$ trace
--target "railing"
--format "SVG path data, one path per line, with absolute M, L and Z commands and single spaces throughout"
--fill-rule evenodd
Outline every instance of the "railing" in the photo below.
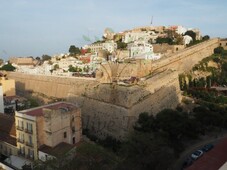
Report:
M 25 157 L 23 156 L 25 156 L 25 152 L 19 151 L 18 150 L 18 155 Z
M 24 142 L 24 140 L 19 138 L 18 137 L 17 142 L 18 142 L 23 144 Z
M 33 130 L 31 129 L 25 129 L 25 132 L 31 134 L 33 134 Z
M 28 159 L 34 160 L 34 156 L 29 154 L 27 154 L 26 157 Z
M 27 142 L 26 141 L 26 145 L 30 147 L 33 147 L 33 143 Z
M 18 126 L 16 126 L 16 129 L 19 130 L 23 131 L 24 129 L 24 127 Z

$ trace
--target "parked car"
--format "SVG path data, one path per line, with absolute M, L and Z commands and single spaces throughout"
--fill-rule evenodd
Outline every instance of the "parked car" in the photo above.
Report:
M 201 150 L 196 150 L 195 152 L 191 154 L 191 158 L 194 160 L 195 160 L 202 156 L 203 155 L 203 151 Z
M 202 148 L 202 151 L 205 152 L 207 152 L 213 148 L 215 146 L 212 144 L 206 144 L 208 145 L 204 145 Z

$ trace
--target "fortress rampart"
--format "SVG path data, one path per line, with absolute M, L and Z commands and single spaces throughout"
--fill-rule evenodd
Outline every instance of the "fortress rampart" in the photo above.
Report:
M 178 74 L 185 71 L 189 71 L 192 67 L 192 66 L 213 53 L 213 49 L 219 46 L 219 39 L 213 39 L 203 43 L 186 49 L 175 54 L 154 62 L 146 61 L 140 61 L 131 68 L 126 66 L 124 71 L 122 72 L 126 77 L 133 70 L 135 75 L 142 77 L 150 73 L 150 77 L 147 80 L 141 81 L 136 85 L 127 86 L 115 84 L 116 83 L 108 84 L 101 83 L 95 79 L 88 79 L 60 77 L 28 75 L 19 73 L 9 73 L 8 77 L 16 80 L 16 87 L 18 91 L 22 91 L 26 90 L 44 94 L 50 97 L 65 98 L 69 101 L 76 103 L 81 107 L 82 112 L 83 128 L 88 129 L 92 133 L 102 137 L 109 135 L 113 136 L 119 139 L 123 139 L 132 128 L 140 113 L 147 112 L 151 114 L 155 114 L 165 108 L 175 108 L 180 103 L 181 99 L 180 90 L 178 80 Z
M 220 45 L 220 40 L 217 38 L 215 38 L 204 42 L 178 51 L 178 52 L 164 56 L 159 60 L 154 61 L 148 60 L 137 60 L 136 63 L 132 64 L 119 64 L 118 69 L 116 75 L 120 75 L 120 77 L 130 77 L 134 76 L 139 77 L 143 77 L 149 74 L 155 74 L 162 71 L 169 69 L 176 70 L 180 73 L 190 71 L 193 66 L 204 58 L 209 56 L 213 54 L 213 50 Z M 109 77 L 112 75 L 112 70 L 113 68 L 111 64 L 107 64 L 103 65 L 102 70 L 104 74 L 100 81 L 102 82 L 109 83 L 110 81 Z

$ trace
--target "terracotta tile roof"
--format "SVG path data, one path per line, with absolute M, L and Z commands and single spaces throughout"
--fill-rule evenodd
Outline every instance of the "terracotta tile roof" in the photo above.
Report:
M 222 140 L 216 145 L 215 145 L 213 149 L 206 153 L 204 153 L 204 155 L 196 161 L 189 167 L 188 166 L 187 170 L 218 170 L 227 160 L 227 138 L 226 138 Z
M 59 144 L 54 147 L 51 147 L 46 145 L 42 145 L 39 149 L 39 151 L 41 151 L 50 155 L 54 156 L 58 158 L 63 156 L 70 151 L 76 146 L 74 145 L 69 144 L 67 143 L 63 142 Z
M 51 104 L 39 107 L 38 107 L 31 109 L 25 110 L 18 113 L 23 113 L 27 115 L 34 116 L 43 116 L 43 110 L 44 108 L 53 110 L 57 110 L 61 109 L 66 111 L 71 110 L 77 106 L 74 105 L 69 103 L 63 102 L 59 102 L 57 103 Z

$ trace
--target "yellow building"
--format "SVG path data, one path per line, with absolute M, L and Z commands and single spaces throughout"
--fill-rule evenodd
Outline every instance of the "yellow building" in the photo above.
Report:
M 15 117 L 16 127 L 17 147 L 19 151 L 19 155 L 26 158 L 31 159 L 37 160 L 40 156 L 39 155 L 39 149 L 45 146 L 50 148 L 54 148 L 59 145 L 59 147 L 63 143 L 74 145 L 80 141 L 82 136 L 81 119 L 81 112 L 79 108 L 72 104 L 64 102 L 59 102 L 57 103 L 51 104 L 21 111 L 16 111 Z
M 3 93 L 4 96 L 14 96 L 16 95 L 15 86 L 15 80 L 10 79 L 10 80 L 7 78 L 3 76 L 0 76 L 0 84 L 2 85 Z

